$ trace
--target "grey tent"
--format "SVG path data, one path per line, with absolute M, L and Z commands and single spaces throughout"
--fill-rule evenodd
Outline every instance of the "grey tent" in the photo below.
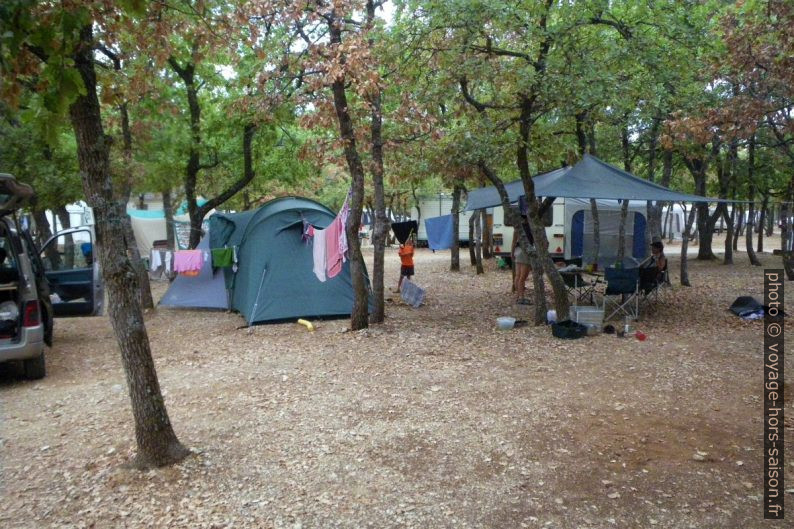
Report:
M 192 277 L 178 275 L 171 284 L 158 305 L 175 308 L 183 308 L 228 309 L 227 291 L 225 285 L 224 274 L 222 270 L 213 271 L 210 259 L 206 259 L 199 275 Z M 205 236 L 196 248 L 208 253 L 210 246 L 209 237 Z
M 273 200 L 255 210 L 232 214 L 216 214 L 210 217 L 210 243 L 212 248 L 237 247 L 238 270 L 226 269 L 226 285 L 229 290 L 231 308 L 238 311 L 249 324 L 305 317 L 342 317 L 351 315 L 354 297 L 349 262 L 345 262 L 341 272 L 334 278 L 321 282 L 313 273 L 313 242 L 303 240 L 304 222 L 320 229 L 325 228 L 337 217 L 332 211 L 315 201 L 298 197 L 286 197 Z
M 591 155 L 585 154 L 582 160 L 574 165 L 538 175 L 533 178 L 536 197 L 648 200 L 676 202 L 723 202 L 724 200 L 677 192 L 640 178 L 604 162 Z M 502 205 L 498 192 L 495 187 L 473 189 L 468 195 L 467 210 L 474 210 Z M 505 184 L 511 203 L 517 201 L 524 193 L 522 180 Z

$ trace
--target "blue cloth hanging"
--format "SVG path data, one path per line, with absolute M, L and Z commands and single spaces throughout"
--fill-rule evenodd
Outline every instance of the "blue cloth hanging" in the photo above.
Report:
M 424 219 L 427 233 L 428 245 L 432 250 L 442 250 L 451 248 L 453 243 L 453 218 L 451 214 L 442 216 Z

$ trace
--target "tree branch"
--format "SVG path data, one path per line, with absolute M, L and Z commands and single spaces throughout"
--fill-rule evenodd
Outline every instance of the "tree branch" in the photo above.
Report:
M 498 105 L 490 103 L 484 103 L 477 100 L 470 94 L 468 87 L 468 81 L 465 76 L 464 76 L 459 79 L 459 83 L 461 88 L 461 92 L 466 102 L 473 106 L 477 111 L 481 113 L 488 109 L 513 110 L 519 108 L 515 106 Z

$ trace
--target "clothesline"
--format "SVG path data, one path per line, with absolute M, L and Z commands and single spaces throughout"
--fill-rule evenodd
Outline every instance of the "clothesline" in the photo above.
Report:
M 348 245 L 346 229 L 349 213 L 349 201 L 352 193 L 349 192 L 339 213 L 325 229 L 317 229 L 310 225 L 303 230 L 302 237 L 307 241 L 311 239 L 313 246 L 313 271 L 318 280 L 322 282 L 337 276 L 341 271 L 344 263 L 347 259 Z
M 171 250 L 152 249 L 150 253 L 150 275 L 155 278 L 159 277 L 164 273 L 169 278 L 176 274 L 181 274 L 187 276 L 197 276 L 206 262 L 211 261 L 213 268 L 234 267 L 236 272 L 237 261 L 236 248 L 221 248 L 208 251 L 199 249 L 170 251 Z

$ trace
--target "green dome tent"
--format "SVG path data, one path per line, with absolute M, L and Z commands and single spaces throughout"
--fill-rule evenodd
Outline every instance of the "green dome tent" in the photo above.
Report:
M 337 217 L 332 211 L 315 201 L 298 197 L 286 197 L 273 200 L 254 210 L 230 214 L 216 213 L 210 217 L 210 248 L 237 247 L 238 271 L 226 268 L 226 285 L 230 293 L 230 307 L 240 313 L 249 324 L 277 321 L 305 317 L 342 317 L 351 315 L 354 298 L 349 262 L 345 262 L 342 271 L 335 277 L 324 282 L 319 281 L 313 272 L 313 243 L 302 241 L 303 220 L 317 228 L 324 229 Z

